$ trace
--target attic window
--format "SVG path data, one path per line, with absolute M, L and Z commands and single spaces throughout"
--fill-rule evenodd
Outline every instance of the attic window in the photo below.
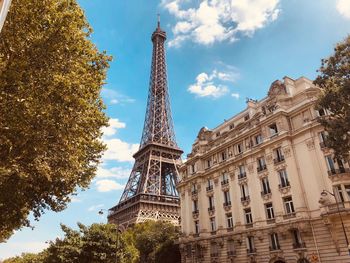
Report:
M 250 119 L 250 118 L 249 114 L 248 114 L 244 116 L 244 121 L 246 121 Z
M 234 124 L 230 124 L 229 128 L 230 130 L 234 128 L 235 127 Z
M 216 135 L 216 137 L 219 137 L 220 136 L 220 132 L 217 132 Z

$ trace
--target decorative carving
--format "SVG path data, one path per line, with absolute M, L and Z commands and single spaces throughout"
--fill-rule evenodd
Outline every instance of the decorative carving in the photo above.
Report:
M 289 147 L 285 147 L 283 150 L 284 156 L 287 158 L 291 157 L 291 148 Z
M 289 186 L 285 186 L 287 187 L 283 187 L 279 188 L 279 190 L 282 194 L 286 194 L 290 192 L 290 188 L 292 187 Z
M 273 163 L 272 162 L 273 159 L 272 154 L 269 154 L 267 155 L 266 156 L 266 160 L 267 164 Z
M 250 163 L 247 167 L 248 170 L 251 174 L 253 171 L 254 167 L 252 163 Z
M 306 144 L 309 151 L 312 150 L 316 149 L 315 148 L 315 145 L 313 139 L 310 139 L 306 141 Z

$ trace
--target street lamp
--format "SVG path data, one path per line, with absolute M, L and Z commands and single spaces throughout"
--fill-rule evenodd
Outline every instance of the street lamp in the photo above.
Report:
M 118 227 L 116 224 L 116 263 L 118 263 L 118 257 L 119 241 L 119 234 Z M 99 215 L 104 215 L 104 211 L 108 211 L 107 212 L 109 211 L 106 209 L 100 209 L 98 212 Z
M 321 192 L 321 196 L 325 197 L 329 194 L 333 196 L 335 200 L 337 208 L 337 211 L 339 215 L 341 221 L 342 227 L 346 242 L 349 256 L 350 254 L 350 246 L 346 232 L 344 225 L 342 216 L 340 210 L 338 201 L 333 191 L 333 193 L 332 193 L 326 190 L 324 190 Z
M 11 0 L 0 0 L 0 32 L 2 28 L 6 18 L 11 2 Z

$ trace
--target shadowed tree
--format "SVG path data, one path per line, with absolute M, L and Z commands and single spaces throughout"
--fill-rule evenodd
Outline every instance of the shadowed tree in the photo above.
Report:
M 13 0 L 6 22 L 0 36 L 0 242 L 9 237 L 15 229 L 31 225 L 27 217 L 31 212 L 36 220 L 47 210 L 60 211 L 64 209 L 72 194 L 79 188 L 86 188 L 94 176 L 101 154 L 105 147 L 99 139 L 101 135 L 100 127 L 107 125 L 107 118 L 103 112 L 104 106 L 100 96 L 100 91 L 106 77 L 106 72 L 110 58 L 104 53 L 99 52 L 90 39 L 91 29 L 82 10 L 75 0 Z
M 320 122 L 325 128 L 328 133 L 327 142 L 327 146 L 335 150 L 335 157 L 338 159 L 346 159 L 349 157 L 350 145 L 350 35 L 345 40 L 337 44 L 334 50 L 334 54 L 328 58 L 322 60 L 322 64 L 319 70 L 320 74 L 314 82 L 317 85 L 322 89 L 322 93 L 317 105 L 318 109 L 327 109 L 329 114 L 320 118 Z

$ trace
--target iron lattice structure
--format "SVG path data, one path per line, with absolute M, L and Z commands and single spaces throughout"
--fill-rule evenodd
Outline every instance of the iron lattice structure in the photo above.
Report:
M 161 29 L 158 20 L 158 26 L 152 35 L 153 49 L 151 71 L 149 89 L 147 107 L 143 131 L 139 150 L 134 155 L 135 163 L 123 193 L 119 202 L 115 207 L 111 208 L 108 218 L 109 222 L 116 223 L 122 228 L 138 222 L 142 222 L 146 220 L 164 220 L 169 221 L 175 224 L 179 224 L 179 199 L 176 187 L 178 175 L 177 167 L 181 164 L 181 156 L 182 152 L 177 145 L 173 126 L 167 82 L 167 75 L 165 53 L 166 32 Z

